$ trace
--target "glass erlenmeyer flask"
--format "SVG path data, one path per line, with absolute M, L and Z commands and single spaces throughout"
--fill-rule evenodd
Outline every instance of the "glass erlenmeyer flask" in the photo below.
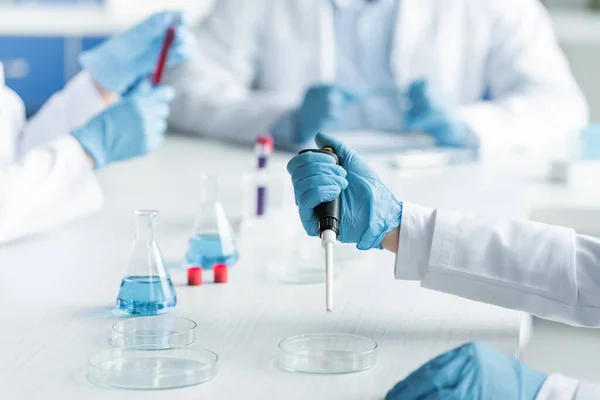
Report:
M 205 269 L 210 269 L 216 264 L 224 264 L 231 266 L 238 260 L 238 251 L 235 236 L 219 198 L 219 178 L 215 176 L 201 176 L 202 191 L 200 209 L 193 228 L 186 257 L 186 264 L 190 266 L 201 267 Z
M 164 268 L 162 257 L 155 238 L 155 219 L 158 214 L 157 210 L 134 210 L 136 226 L 136 236 L 131 248 L 125 274 L 120 289 L 117 300 L 117 307 L 128 314 L 135 315 L 154 315 L 164 313 L 176 305 L 176 294 L 168 272 Z

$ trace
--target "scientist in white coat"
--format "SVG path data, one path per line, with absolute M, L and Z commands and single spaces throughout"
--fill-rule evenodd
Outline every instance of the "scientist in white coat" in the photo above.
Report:
M 428 133 L 442 146 L 481 146 L 483 151 L 518 147 L 533 148 L 562 141 L 565 136 L 577 133 L 586 126 L 588 117 L 586 102 L 571 73 L 567 62 L 557 43 L 547 11 L 537 0 L 218 0 L 213 12 L 197 29 L 197 57 L 173 70 L 169 78 L 177 90 L 170 122 L 175 128 L 226 140 L 253 142 L 257 134 L 270 130 L 280 147 L 296 151 L 310 141 L 318 130 L 369 130 Z
M 339 240 L 345 243 L 356 243 L 359 250 L 384 248 L 396 254 L 395 279 L 418 280 L 423 287 L 479 301 L 526 312 L 545 318 L 579 326 L 600 327 L 600 239 L 577 234 L 572 229 L 525 221 L 506 221 L 485 217 L 469 216 L 442 209 L 432 210 L 397 200 L 372 169 L 352 150 L 338 140 L 320 133 L 315 137 L 318 147 L 332 147 L 340 159 L 340 166 L 327 155 L 311 152 L 296 156 L 287 164 L 293 183 L 296 202 L 304 228 L 310 236 L 317 236 L 317 220 L 312 209 L 319 204 L 341 196 L 341 215 Z M 466 344 L 431 361 L 394 387 L 388 394 L 387 400 L 436 399 L 518 399 L 522 400 L 569 399 L 600 399 L 600 387 L 555 374 L 548 376 L 479 344 Z
M 82 54 L 80 60 L 83 70 L 45 104 L 34 117 L 26 122 L 23 102 L 14 91 L 5 86 L 3 73 L 0 67 L 0 243 L 11 241 L 95 211 L 102 205 L 102 195 L 94 171 L 111 163 L 143 155 L 155 149 L 162 143 L 174 90 L 167 86 L 152 87 L 147 79 L 154 69 L 166 28 L 177 20 L 177 37 L 169 56 L 169 65 L 173 65 L 189 55 L 190 34 L 185 32 L 182 19 L 171 13 L 161 13 L 153 16 L 129 30 L 108 40 L 96 48 Z

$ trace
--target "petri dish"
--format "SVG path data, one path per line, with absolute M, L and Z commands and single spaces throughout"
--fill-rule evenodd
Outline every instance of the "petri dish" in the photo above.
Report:
M 139 346 L 127 348 L 116 348 L 100 351 L 89 359 L 87 378 L 93 383 L 100 386 L 127 389 L 149 390 L 168 389 L 197 385 L 211 380 L 218 374 L 218 355 L 208 349 L 185 347 L 174 347 L 167 349 L 156 350 L 152 347 Z
M 371 339 L 357 335 L 341 333 L 320 333 L 318 334 L 308 334 L 291 337 L 279 342 L 278 364 L 281 368 L 288 371 L 317 374 L 339 374 L 352 373 L 366 370 L 374 366 L 377 360 L 377 343 Z
M 166 349 L 176 346 L 180 347 L 189 345 L 195 341 L 195 329 L 198 325 L 194 321 L 186 318 L 167 315 L 157 316 L 133 318 L 122 320 L 115 323 L 112 328 L 111 345 L 118 347 L 133 347 L 142 346 L 147 349 Z

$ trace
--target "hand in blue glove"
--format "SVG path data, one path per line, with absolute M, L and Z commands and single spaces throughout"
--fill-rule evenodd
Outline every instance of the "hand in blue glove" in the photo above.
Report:
M 471 399 L 475 400 L 506 399 L 533 400 L 547 377 L 544 373 L 532 369 L 522 364 L 518 361 L 481 344 L 469 343 L 448 352 L 426 363 L 389 391 L 385 398 L 387 400 L 437 399 L 454 400 Z
M 169 52 L 167 66 L 172 66 L 185 59 L 190 57 L 193 52 L 193 37 L 186 26 L 186 19 L 180 13 L 164 12 L 152 16 L 125 32 L 112 37 L 100 45 L 88 51 L 82 53 L 79 58 L 82 68 L 90 73 L 93 79 L 105 90 L 123 94 L 140 80 L 149 76 L 155 69 L 167 29 L 172 25 L 176 28 L 175 38 Z
M 377 175 L 355 152 L 339 141 L 318 132 L 315 139 L 319 147 L 332 147 L 339 158 L 341 165 L 336 165 L 333 158 L 325 154 L 309 152 L 295 156 L 288 164 L 287 168 L 292 177 L 296 204 L 298 205 L 301 221 L 307 233 L 311 236 L 318 236 L 318 221 L 312 210 L 321 203 L 331 201 L 341 194 L 341 215 L 339 240 L 344 243 L 357 243 L 357 248 L 364 251 L 373 248 L 381 248 L 381 243 L 386 234 L 399 226 L 402 213 L 402 203 L 398 201 Z
M 442 93 L 437 90 L 430 82 L 420 80 L 412 83 L 409 88 L 408 93 L 409 107 L 404 116 L 406 131 L 421 132 L 431 135 L 437 142 L 439 146 L 454 147 L 477 146 L 477 139 L 468 129 L 460 119 L 455 105 L 445 99 Z
M 312 139 L 318 131 L 335 129 L 342 120 L 346 109 L 349 104 L 360 99 L 360 94 L 351 90 L 337 86 L 325 85 L 310 87 L 305 95 L 303 102 L 297 116 L 297 120 L 296 139 L 297 143 L 302 144 Z
M 170 111 L 170 104 L 175 94 L 173 89 L 168 86 L 153 87 L 148 81 L 143 81 L 136 87 L 132 93 L 94 118 L 84 127 L 75 130 L 73 134 L 78 140 L 84 149 L 93 159 L 97 169 L 113 162 L 129 159 L 146 154 L 156 149 L 163 143 Z

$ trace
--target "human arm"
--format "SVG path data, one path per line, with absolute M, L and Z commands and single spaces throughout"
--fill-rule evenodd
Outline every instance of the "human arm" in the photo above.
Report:
M 213 11 L 200 25 L 195 33 L 196 57 L 167 72 L 165 81 L 174 86 L 177 94 L 173 104 L 173 112 L 169 122 L 174 129 L 241 143 L 254 143 L 256 136 L 267 131 L 288 112 L 294 109 L 298 104 L 299 99 L 288 97 L 279 93 L 256 90 L 252 87 L 258 72 L 257 57 L 261 50 L 260 36 L 264 23 L 265 7 L 262 0 L 251 2 L 240 0 L 223 0 L 216 3 Z
M 533 0 L 511 0 L 507 1 L 491 1 L 478 3 L 478 7 L 486 7 L 486 14 L 492 15 L 490 41 L 484 77 L 488 85 L 490 99 L 463 105 L 458 108 L 458 114 L 469 130 L 479 137 L 483 150 L 494 150 L 515 147 L 534 149 L 550 144 L 560 143 L 569 135 L 576 134 L 587 125 L 588 109 L 585 99 L 570 70 L 568 63 L 557 42 L 548 13 L 541 2 Z
M 5 243 L 58 225 L 91 213 L 99 209 L 102 204 L 102 193 L 85 153 L 76 139 L 70 135 L 65 135 L 29 152 L 17 162 L 0 168 L 0 243 Z
M 486 217 L 469 216 L 446 210 L 433 210 L 398 201 L 370 167 L 354 152 L 338 140 L 317 134 L 317 145 L 333 147 L 340 159 L 340 166 L 333 164 L 329 158 L 307 153 L 294 157 L 288 165 L 294 186 L 294 191 L 302 222 L 307 232 L 313 236 L 317 234 L 317 222 L 312 209 L 322 202 L 330 201 L 341 195 L 341 232 L 339 238 L 342 242 L 357 243 L 358 248 L 364 250 L 384 247 L 397 253 L 395 275 L 397 279 L 419 280 L 424 287 L 479 301 L 528 312 L 544 318 L 565 322 L 573 325 L 600 326 L 600 296 L 597 291 L 600 280 L 600 240 L 575 233 L 572 229 L 525 221 L 509 221 Z

